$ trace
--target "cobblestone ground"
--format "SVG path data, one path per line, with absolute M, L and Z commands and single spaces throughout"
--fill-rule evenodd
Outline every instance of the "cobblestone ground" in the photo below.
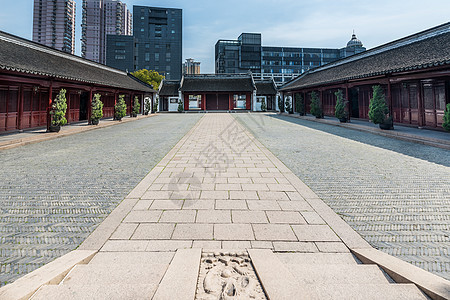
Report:
M 202 114 L 167 114 L 109 127 L 54 140 L 38 143 L 0 152 L 0 241 L 0 285 L 11 282 L 25 274 L 76 248 L 135 186 L 200 118 Z
M 276 115 L 248 114 L 236 114 L 237 118 L 266 146 L 337 213 L 372 245 L 376 248 L 450 280 L 450 151 L 418 144 L 406 142 L 343 128 Z

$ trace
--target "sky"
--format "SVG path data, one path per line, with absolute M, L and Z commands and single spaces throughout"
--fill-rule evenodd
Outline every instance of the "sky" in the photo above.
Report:
M 214 73 L 214 46 L 218 39 L 236 39 L 243 32 L 254 32 L 261 33 L 263 46 L 342 48 L 350 40 L 353 30 L 366 48 L 372 48 L 403 37 L 450 21 L 450 0 L 444 0 L 335 0 L 186 0 L 123 0 L 132 12 L 132 5 L 179 8 L 183 9 L 183 59 L 192 58 L 201 62 L 201 73 Z M 28 39 L 32 39 L 32 24 L 33 0 L 0 0 L 0 30 Z M 80 55 L 82 0 L 76 0 L 77 7 L 76 26 L 76 54 Z

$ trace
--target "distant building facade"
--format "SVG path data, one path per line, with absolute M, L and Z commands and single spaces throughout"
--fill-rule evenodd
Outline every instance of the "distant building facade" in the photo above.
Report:
M 186 60 L 183 64 L 183 75 L 186 74 L 200 74 L 200 62 L 193 61 L 195 60 L 191 58 L 187 59 Z
M 106 65 L 118 69 L 129 72 L 134 72 L 135 42 L 134 36 L 124 35 L 107 35 L 106 48 Z
M 340 49 L 312 48 L 278 47 L 261 46 L 261 34 L 257 33 L 242 33 L 237 40 L 219 40 L 215 46 L 215 74 L 228 73 L 244 73 L 251 71 L 256 78 L 264 79 L 273 78 L 278 84 L 282 84 L 287 81 L 310 69 L 335 61 L 341 58 L 365 51 L 361 41 L 359 41 L 353 33 L 352 40 L 348 42 L 347 47 Z
M 82 31 L 82 46 L 81 53 L 82 57 L 99 63 L 106 64 L 106 49 L 107 35 L 132 35 L 132 19 L 131 14 L 126 5 L 119 0 L 83 0 Z
M 76 5 L 74 0 L 34 0 L 33 19 L 33 41 L 68 53 L 74 54 L 75 50 L 75 19 Z
M 169 80 L 181 80 L 182 72 L 182 9 L 141 6 L 133 6 L 133 33 L 136 45 L 135 52 L 136 56 L 135 61 L 134 70 L 147 69 L 154 70 L 163 75 Z

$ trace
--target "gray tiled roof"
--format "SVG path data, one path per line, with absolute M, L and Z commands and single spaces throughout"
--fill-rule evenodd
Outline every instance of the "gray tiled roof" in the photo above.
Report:
M 218 74 L 216 75 L 185 75 L 181 82 L 181 91 L 184 92 L 252 92 L 256 89 L 253 81 L 252 75 L 248 74 L 230 75 L 226 75 Z
M 164 80 L 163 81 L 158 93 L 161 96 L 178 96 L 178 90 L 180 86 L 180 81 L 176 81 Z
M 286 91 L 342 82 L 348 80 L 364 78 L 400 72 L 418 70 L 450 64 L 450 36 L 449 23 L 436 27 L 439 31 L 433 35 L 433 30 L 425 31 L 427 35 L 421 38 L 414 35 L 376 48 L 334 63 L 315 69 L 303 74 L 285 85 L 279 90 Z
M 96 63 L 91 61 L 44 46 L 0 31 L 0 70 L 4 70 L 35 75 L 53 77 L 58 79 L 67 80 L 118 88 L 147 92 L 154 92 L 149 85 L 144 84 L 135 78 L 125 72 Z
M 255 81 L 257 91 L 257 95 L 275 95 L 277 92 L 277 90 L 273 80 L 263 80 L 259 81 Z

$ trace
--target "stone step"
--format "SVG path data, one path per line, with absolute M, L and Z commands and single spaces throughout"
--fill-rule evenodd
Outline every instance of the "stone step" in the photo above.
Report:
M 98 252 L 94 257 L 89 263 L 89 265 L 145 265 L 150 266 L 154 264 L 170 264 L 175 254 L 174 252 Z
M 336 300 L 346 299 L 359 300 L 377 300 L 381 299 L 386 300 L 422 300 L 429 299 L 413 284 L 325 284 L 313 287 L 319 299 Z
M 99 285 L 118 284 L 122 285 L 133 284 L 137 284 L 156 285 L 160 282 L 168 267 L 168 264 L 138 265 L 124 265 L 120 264 L 116 265 L 76 265 L 60 284 L 67 285 Z
M 133 299 L 151 299 L 156 291 L 157 285 L 131 284 L 109 284 L 105 285 L 85 285 L 81 286 L 77 285 L 46 285 L 40 288 L 31 299 L 34 300 L 46 300 L 50 299 L 55 300 L 59 299 L 70 300 L 75 299 L 79 300 L 83 299 L 98 300 L 105 300 L 110 299 L 114 300 Z
M 344 264 L 340 265 L 336 264 L 313 264 L 315 265 L 286 264 L 287 268 L 301 284 L 315 284 L 319 285 L 332 284 L 364 284 L 362 283 L 371 284 L 388 284 L 389 282 L 377 265 L 354 265 Z
M 356 265 L 357 261 L 351 253 L 275 253 L 279 260 L 286 264 L 347 264 L 351 264 Z

